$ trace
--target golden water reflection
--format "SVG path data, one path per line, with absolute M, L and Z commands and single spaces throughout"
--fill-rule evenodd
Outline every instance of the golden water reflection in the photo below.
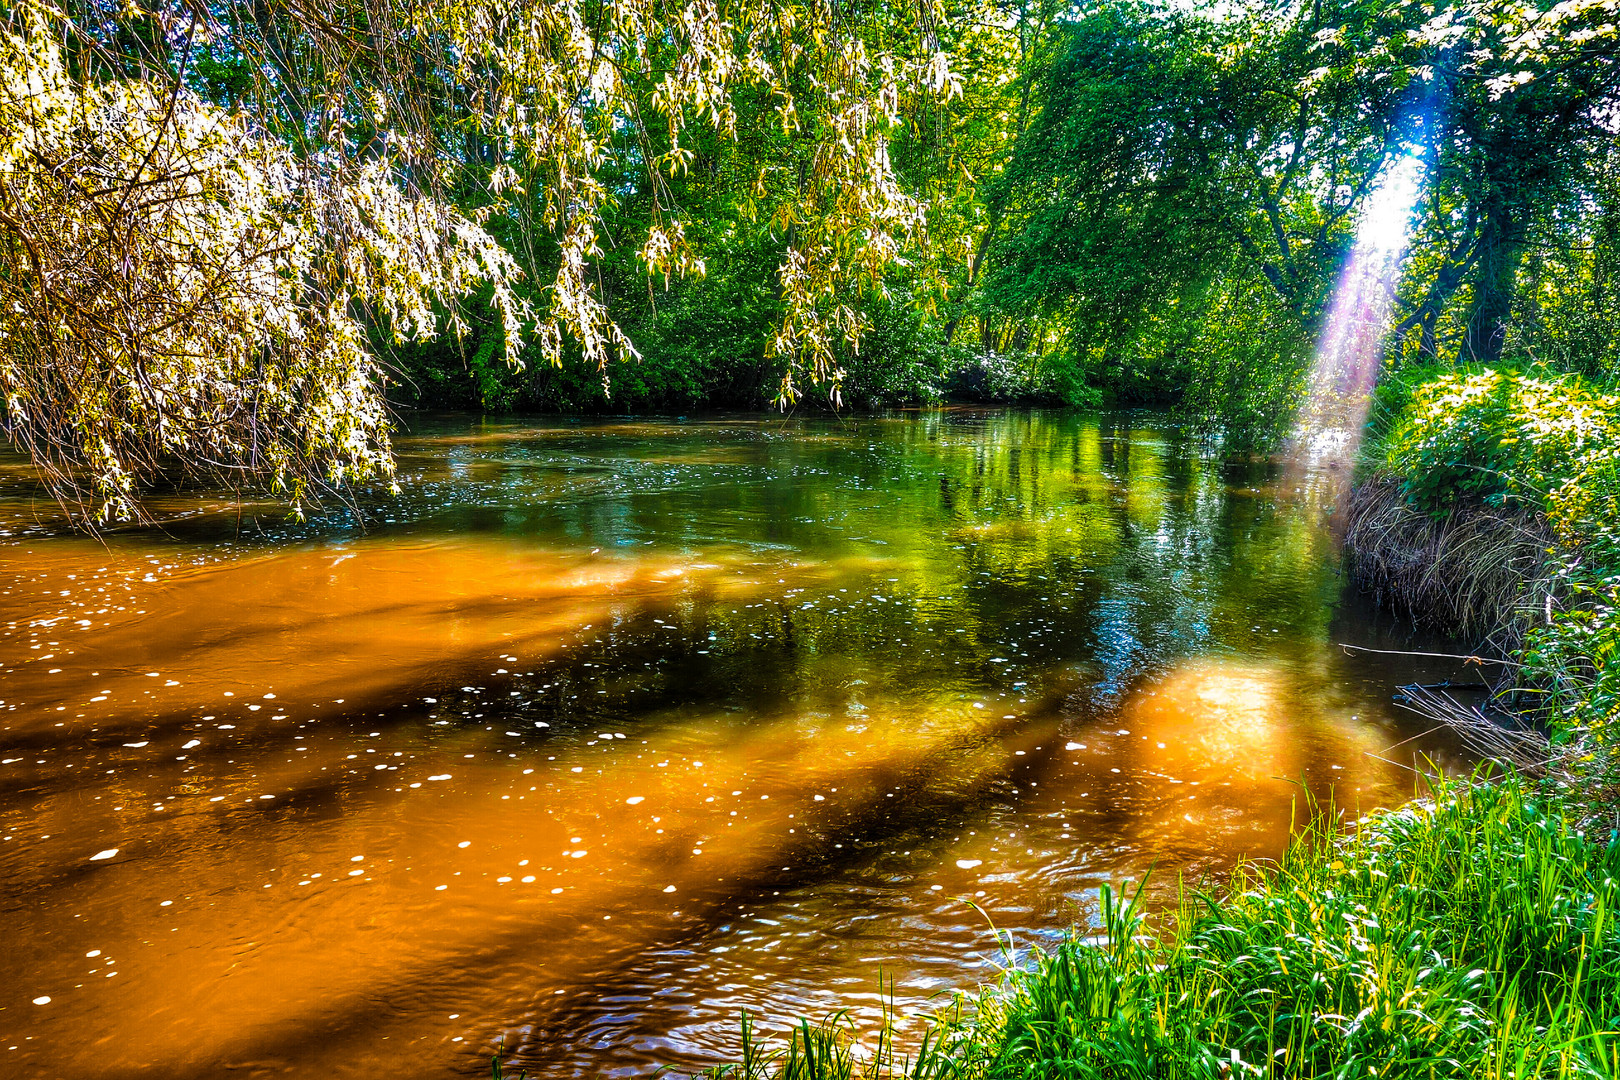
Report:
M 1281 850 L 1300 791 L 1358 810 L 1406 797 L 1413 774 L 1375 755 L 1412 734 L 1388 703 L 1393 685 L 1450 672 L 1338 652 L 1335 640 L 1390 644 L 1397 632 L 1341 598 L 1320 520 L 1266 494 L 1266 466 L 1235 474 L 1202 460 L 1153 421 L 948 413 L 841 428 L 757 423 L 441 426 L 403 445 L 408 487 L 362 531 L 336 515 L 303 528 L 265 521 L 246 533 L 202 499 L 165 534 L 116 535 L 104 546 L 35 529 L 15 498 L 0 598 L 0 895 L 8 943 L 0 968 L 0 1061 L 16 1076 L 437 1076 L 485 1072 L 492 1048 L 542 1076 L 606 1075 L 706 1064 L 732 1051 L 742 1008 L 783 1021 L 844 1008 L 869 1023 L 880 1009 L 879 972 L 909 1008 L 990 977 L 1000 956 L 976 905 L 1025 945 L 1091 916 L 1098 887 L 1156 869 L 1159 888 Z M 1456 760 L 1432 739 L 1405 744 L 1394 758 Z

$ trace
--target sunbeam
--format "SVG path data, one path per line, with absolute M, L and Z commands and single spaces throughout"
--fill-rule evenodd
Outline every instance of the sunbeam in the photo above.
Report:
M 1423 186 L 1423 161 L 1415 150 L 1394 162 L 1369 198 L 1357 227 L 1355 244 L 1335 289 L 1314 358 L 1307 395 L 1296 426 L 1295 453 L 1300 464 L 1347 464 L 1354 458 L 1367 416 L 1371 394 L 1379 373 L 1390 311 L 1410 233 L 1411 216 Z

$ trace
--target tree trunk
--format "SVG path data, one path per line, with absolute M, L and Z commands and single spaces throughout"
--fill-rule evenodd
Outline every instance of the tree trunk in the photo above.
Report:
M 1500 360 L 1516 288 L 1518 272 L 1526 246 L 1526 217 L 1507 205 L 1499 195 L 1493 195 L 1488 201 L 1481 227 L 1473 293 L 1466 330 L 1464 353 L 1468 359 L 1490 365 Z

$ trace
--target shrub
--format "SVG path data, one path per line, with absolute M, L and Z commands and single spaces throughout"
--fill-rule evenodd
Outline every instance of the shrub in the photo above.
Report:
M 1388 397 L 1407 398 L 1385 442 L 1385 461 L 1409 503 L 1437 517 L 1455 520 L 1457 504 L 1471 500 L 1544 520 L 1519 527 L 1527 536 L 1545 531 L 1554 538 L 1538 580 L 1525 592 L 1539 597 L 1541 623 L 1524 640 L 1522 679 L 1541 695 L 1545 716 L 1561 740 L 1583 743 L 1589 757 L 1605 760 L 1620 717 L 1620 669 L 1612 663 L 1620 653 L 1620 397 L 1598 392 L 1575 375 L 1547 379 L 1520 372 L 1488 369 L 1470 373 L 1444 373 L 1414 385 L 1406 379 Z
M 1388 442 L 1388 465 L 1402 480 L 1404 493 L 1415 506 L 1441 514 L 1459 500 L 1478 500 L 1499 507 L 1516 500 L 1555 514 L 1557 501 L 1575 496 L 1574 488 L 1605 470 L 1612 474 L 1620 447 L 1620 398 L 1591 391 L 1575 376 L 1549 380 L 1490 369 L 1471 374 L 1449 373 L 1416 387 Z

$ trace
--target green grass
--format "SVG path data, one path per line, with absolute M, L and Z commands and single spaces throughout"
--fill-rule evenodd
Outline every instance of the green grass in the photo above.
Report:
M 783 1044 L 763 1046 L 746 1019 L 740 1059 L 707 1074 L 714 1080 L 948 1080 L 1054 1080 L 1072 1078 L 1608 1078 L 1620 1076 L 1620 935 L 1613 917 L 1620 890 L 1620 849 L 1607 834 L 1593 842 L 1575 832 L 1559 812 L 1559 801 L 1513 778 L 1491 783 L 1442 782 L 1429 799 L 1371 817 L 1336 839 L 1308 830 L 1278 865 L 1242 867 L 1222 896 L 1185 892 L 1179 909 L 1148 919 L 1135 894 L 1105 893 L 1102 935 L 1072 936 L 1005 973 L 999 982 L 933 1018 L 921 1046 L 899 1047 L 887 1032 L 873 1046 L 857 1046 L 840 1019 L 798 1027 Z
M 1275 869 L 1244 871 L 1224 898 L 1189 896 L 1163 935 L 1150 935 L 1134 902 L 1106 906 L 1103 946 L 1070 940 L 1007 978 L 981 1012 L 984 1077 L 1612 1077 L 1620 1074 L 1620 935 L 1613 921 L 1620 859 L 1611 846 L 1588 843 L 1517 782 L 1440 788 L 1431 800 L 1377 816 L 1335 845 L 1308 834 Z

